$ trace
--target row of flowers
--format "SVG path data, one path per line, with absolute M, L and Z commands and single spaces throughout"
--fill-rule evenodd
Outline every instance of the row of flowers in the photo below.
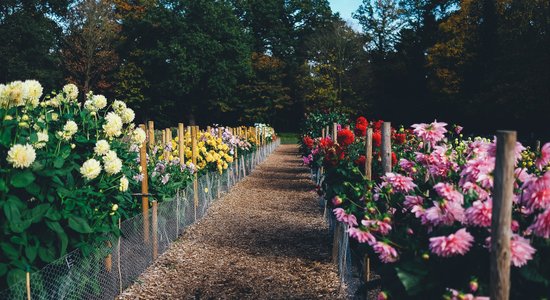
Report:
M 142 178 L 139 157 L 140 148 L 147 140 L 146 132 L 134 124 L 135 112 L 122 101 L 109 102 L 105 96 L 92 94 L 80 95 L 76 85 L 68 84 L 59 91 L 44 95 L 41 83 L 32 80 L 0 84 L 0 214 L 0 290 L 25 278 L 25 272 L 35 270 L 63 256 L 70 250 L 80 249 L 86 256 L 111 234 L 120 234 L 118 226 L 120 219 L 130 218 L 140 211 L 140 201 L 132 196 L 131 191 L 137 192 Z M 200 131 L 198 139 L 199 153 L 196 166 L 191 163 L 191 140 L 188 132 L 185 137 L 185 150 L 186 164 L 180 164 L 178 157 L 177 139 L 166 145 L 159 143 L 148 151 L 148 172 L 151 192 L 158 201 L 173 197 L 176 191 L 189 183 L 196 172 L 200 175 L 210 171 L 223 172 L 233 161 L 235 152 L 249 153 L 257 147 L 257 141 L 252 134 L 237 136 L 219 126 L 208 132 Z M 79 97 L 86 99 L 83 103 L 78 101 Z M 220 137 L 217 131 L 223 131 Z
M 381 300 L 391 296 L 396 299 L 407 298 L 424 299 L 443 294 L 449 299 L 484 299 L 478 295 L 488 294 L 490 233 L 492 204 L 493 173 L 495 166 L 496 142 L 494 138 L 463 137 L 460 126 L 453 126 L 451 130 L 446 123 L 436 121 L 428 124 L 415 124 L 409 129 L 402 128 L 392 129 L 392 172 L 382 174 L 380 153 L 382 121 L 370 122 L 360 116 L 348 129 L 340 127 L 336 138 L 303 136 L 301 147 L 304 163 L 312 168 L 325 167 L 324 180 L 319 192 L 327 198 L 337 220 L 347 225 L 347 232 L 357 245 L 372 257 L 378 257 L 385 291 L 380 294 Z M 550 142 L 538 150 L 532 150 L 517 143 L 511 248 L 512 280 L 512 296 L 530 295 L 529 299 L 538 299 L 548 295 L 550 288 L 550 270 L 545 266 L 550 248 Z M 373 180 L 367 180 L 365 176 L 365 132 L 368 127 L 373 127 Z

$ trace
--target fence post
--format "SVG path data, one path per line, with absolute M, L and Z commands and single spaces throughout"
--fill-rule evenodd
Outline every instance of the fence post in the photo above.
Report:
M 180 165 L 183 166 L 185 165 L 185 146 L 184 141 L 185 137 L 184 130 L 184 125 L 183 123 L 179 123 L 178 126 L 178 143 L 179 157 Z
M 27 300 L 31 300 L 31 293 L 30 276 L 30 272 L 27 271 L 26 274 L 26 286 Z
M 333 126 L 332 131 L 333 140 L 336 141 L 337 139 L 337 125 L 339 125 L 335 122 L 333 122 Z
M 192 126 L 191 129 L 192 151 L 192 162 L 195 167 L 194 178 L 193 178 L 194 200 L 194 212 L 195 222 L 197 219 L 198 196 L 198 185 L 197 164 L 197 157 L 198 153 L 197 142 L 197 126 Z
M 382 126 L 382 147 L 381 151 L 382 161 L 383 172 L 384 174 L 390 172 L 391 172 L 392 167 L 392 163 L 391 136 L 391 123 L 389 122 L 384 122 Z
M 165 161 L 167 162 L 168 160 L 167 142 L 167 129 L 163 129 L 165 130 L 161 130 L 162 134 L 162 148 L 164 160 Z
M 173 137 L 172 133 L 172 129 L 170 127 L 166 129 L 166 138 L 167 146 L 170 146 L 166 148 L 170 150 L 167 150 L 167 161 L 170 161 L 170 156 L 172 156 L 172 141 Z
M 153 260 L 157 258 L 158 256 L 158 204 L 157 200 L 153 200 L 155 201 L 152 201 L 152 225 L 153 245 L 153 253 L 152 251 Z
M 365 176 L 368 181 L 372 180 L 372 141 L 373 129 L 368 127 L 366 134 L 365 147 Z M 368 283 L 370 280 L 370 259 L 366 253 L 364 259 L 364 277 L 365 283 Z M 368 289 L 367 292 L 368 294 Z
M 497 139 L 496 158 L 494 176 L 493 205 L 491 231 L 490 281 L 490 298 L 494 300 L 508 300 L 510 287 L 510 261 L 511 257 L 510 248 L 512 209 L 513 196 L 515 155 L 516 135 L 516 131 L 497 131 Z
M 150 120 L 152 121 L 148 121 L 148 131 L 145 132 L 148 132 L 149 140 L 149 149 L 151 150 L 154 148 L 155 144 L 154 127 L 154 121 Z
M 149 210 L 148 187 L 148 183 L 147 160 L 147 145 L 145 141 L 140 148 L 140 164 L 142 176 L 141 186 L 142 202 L 143 231 L 144 233 L 144 242 L 147 243 L 149 242 Z M 139 126 L 145 131 L 146 129 L 144 123 Z M 154 138 L 154 134 L 149 136 Z

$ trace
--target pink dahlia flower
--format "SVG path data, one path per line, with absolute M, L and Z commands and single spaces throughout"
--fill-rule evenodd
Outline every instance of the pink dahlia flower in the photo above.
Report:
M 417 185 L 414 183 L 412 178 L 395 173 L 386 173 L 382 178 L 386 183 L 390 184 L 395 191 L 402 193 L 404 193 L 412 191 Z
M 399 161 L 399 165 L 402 170 L 409 174 L 415 173 L 415 169 L 414 168 L 415 164 L 407 159 L 401 158 Z
M 531 246 L 529 240 L 516 234 L 514 234 L 511 239 L 511 263 L 516 267 L 521 267 L 528 263 L 527 262 L 533 258 L 533 255 L 537 250 Z
M 410 127 L 414 128 L 413 132 L 421 139 L 426 142 L 431 144 L 432 146 L 436 143 L 440 141 L 444 138 L 447 131 L 445 127 L 448 123 L 439 122 L 435 121 L 427 125 L 426 123 L 415 124 Z
M 406 195 L 405 198 L 403 205 L 404 203 L 405 208 L 410 209 L 414 206 L 417 205 L 422 205 L 424 200 L 422 196 Z
M 525 191 L 523 195 L 523 201 L 528 208 L 535 209 L 547 209 L 550 205 L 550 171 L 547 171 L 543 176 L 535 180 L 528 181 L 524 186 Z
M 459 184 L 462 186 L 467 182 L 471 182 L 479 184 L 481 187 L 489 189 L 493 187 L 493 178 L 491 174 L 493 172 L 495 165 L 495 157 L 480 157 L 467 161 L 461 173 L 461 179 Z
M 368 231 L 364 231 L 359 228 L 355 227 L 349 227 L 347 230 L 349 236 L 356 239 L 358 242 L 371 244 L 376 243 L 376 238 Z
M 397 251 L 391 246 L 386 243 L 382 242 L 377 242 L 372 245 L 373 249 L 379 256 L 379 258 L 382 262 L 387 263 L 392 263 L 397 261 L 398 257 Z
M 492 201 L 490 198 L 489 200 L 483 201 L 478 200 L 473 202 L 471 207 L 467 209 L 465 213 L 466 217 L 467 223 L 473 226 L 484 227 L 491 227 L 492 207 Z
M 421 217 L 422 223 L 426 225 L 432 225 L 436 226 L 441 225 L 452 225 L 456 221 L 460 222 L 464 222 L 465 215 L 464 214 L 464 209 L 460 203 L 456 202 L 447 201 L 439 202 L 434 201 L 434 206 L 426 209 L 424 213 Z
M 386 235 L 391 231 L 392 227 L 389 223 L 383 221 L 377 220 L 362 220 L 361 222 L 363 226 L 367 227 L 371 230 L 375 232 L 378 232 L 383 235 Z
M 467 232 L 465 228 L 462 228 L 455 233 L 448 236 L 444 236 L 434 237 L 430 238 L 430 250 L 438 256 L 447 257 L 466 254 L 469 250 L 474 240 L 473 236 Z
M 439 194 L 438 195 L 451 202 L 456 202 L 462 204 L 464 203 L 464 199 L 463 194 L 456 190 L 452 184 L 440 182 L 434 186 L 435 191 Z
M 534 223 L 528 228 L 535 234 L 546 239 L 550 237 L 550 207 L 536 217 Z
M 488 199 L 490 196 L 488 191 L 482 188 L 478 185 L 474 183 L 470 182 L 465 182 L 462 186 L 462 192 L 468 194 L 466 193 L 474 192 L 477 194 L 478 200 L 483 200 L 481 201 Z
M 333 211 L 335 215 L 337 220 L 350 226 L 356 226 L 358 225 L 356 217 L 352 214 L 347 214 L 343 208 L 335 208 Z
M 536 160 L 535 164 L 538 169 L 541 170 L 550 163 L 550 143 L 546 143 L 541 149 L 541 156 Z

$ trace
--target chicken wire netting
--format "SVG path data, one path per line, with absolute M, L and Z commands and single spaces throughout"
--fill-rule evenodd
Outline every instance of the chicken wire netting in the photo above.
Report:
M 197 198 L 195 198 L 195 189 L 192 183 L 185 188 L 178 191 L 173 199 L 158 203 L 155 218 L 154 209 L 150 208 L 148 218 L 138 215 L 120 223 L 121 237 L 111 236 L 91 253 L 84 256 L 78 249 L 72 252 L 30 275 L 30 298 L 35 299 L 113 299 L 134 282 L 138 277 L 154 260 L 154 256 L 160 255 L 168 249 L 169 245 L 181 235 L 186 227 L 194 223 L 205 215 L 209 206 L 248 174 L 271 154 L 281 142 L 277 141 L 260 148 L 253 153 L 242 155 L 221 174 L 214 172 L 206 174 L 198 178 Z M 27 299 L 27 282 L 23 281 L 10 287 L 10 289 L 0 292 L 0 299 Z M 196 208 L 194 200 L 198 200 Z
M 347 231 L 347 225 L 337 221 L 326 200 L 322 195 L 319 199 L 319 204 L 324 212 L 324 216 L 329 227 L 329 232 L 331 233 L 332 245 L 332 256 L 333 262 L 338 266 L 338 274 L 340 279 L 341 287 L 350 299 L 365 299 L 367 295 L 367 291 L 368 287 L 365 281 L 366 277 L 365 255 L 364 251 L 359 248 L 354 241 L 350 241 Z M 323 171 L 319 168 L 313 168 L 311 171 L 311 177 L 317 186 L 322 186 L 324 178 Z

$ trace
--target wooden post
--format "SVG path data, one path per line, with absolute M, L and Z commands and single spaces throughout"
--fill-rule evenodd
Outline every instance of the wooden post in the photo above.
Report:
M 166 150 L 167 148 L 167 133 L 166 129 L 165 129 L 161 131 L 162 133 L 162 146 L 164 161 L 168 161 L 168 151 Z
M 172 145 L 172 141 L 173 137 L 172 134 L 172 130 L 171 128 L 167 128 L 166 131 L 166 142 L 169 150 L 167 150 L 167 161 L 170 161 L 170 157 L 171 157 L 173 152 L 171 151 L 173 150 Z
M 148 121 L 148 132 L 147 130 L 149 137 L 149 149 L 153 149 L 155 145 L 154 127 L 154 121 Z
M 198 199 L 199 201 L 198 194 L 198 184 L 197 165 L 198 148 L 197 143 L 197 126 L 192 126 L 191 129 L 192 151 L 192 162 L 195 167 L 194 180 L 193 178 L 194 200 L 194 212 L 195 220 L 197 220 L 197 215 Z
M 112 255 L 110 252 L 105 259 L 105 267 L 106 271 L 110 273 L 112 270 Z M 110 241 L 106 241 L 106 244 L 107 248 L 112 248 L 112 245 Z
M 535 143 L 535 151 L 540 151 L 541 149 L 541 142 L 540 140 L 536 140 Z
M 372 180 L 372 147 L 373 149 L 372 140 L 373 132 L 372 128 L 368 128 L 367 130 L 366 137 L 366 141 L 365 145 L 366 149 L 365 148 L 366 152 L 365 158 L 366 156 L 365 163 L 365 176 L 367 180 Z
M 207 126 L 207 132 L 210 133 L 211 133 L 211 126 Z
M 140 164 L 142 176 L 141 188 L 142 200 L 142 212 L 143 222 L 144 242 L 147 243 L 149 242 L 149 211 L 148 188 L 148 184 L 147 161 L 147 155 L 146 151 L 147 149 L 147 145 L 144 141 L 140 149 Z M 145 131 L 146 129 L 144 123 L 139 126 Z
M 386 173 L 391 172 L 392 166 L 392 162 L 391 157 L 392 159 L 391 142 L 391 123 L 389 122 L 384 122 L 382 126 L 382 141 L 381 139 L 382 145 L 381 153 L 382 159 L 383 175 Z
M 184 125 L 183 123 L 179 123 L 178 126 L 178 143 L 179 157 L 180 165 L 183 166 L 185 165 L 185 148 L 184 141 L 185 137 L 184 130 Z
M 326 137 L 325 132 L 325 128 L 322 128 L 321 135 L 322 138 L 325 138 Z
M 30 276 L 30 272 L 26 272 L 26 286 L 27 300 L 31 300 L 31 293 Z
M 511 229 L 512 209 L 514 180 L 515 150 L 517 136 L 515 131 L 497 131 L 497 139 L 496 158 L 494 176 L 493 203 L 491 231 L 490 281 L 490 298 L 494 300 L 508 300 L 510 287 L 510 264 L 511 260 L 510 243 L 512 234 Z
M 158 204 L 156 200 L 155 200 L 153 201 L 152 202 L 152 225 L 153 245 L 153 253 L 152 251 L 153 260 L 157 258 L 158 256 Z
M 122 276 L 121 265 L 121 237 L 119 234 L 117 241 L 117 249 L 118 259 L 117 264 L 119 280 L 119 293 L 122 294 L 123 290 Z M 118 227 L 120 231 L 121 228 L 121 218 L 119 218 L 118 223 Z
M 326 124 L 325 131 L 327 138 L 330 134 L 331 135 L 330 128 L 330 127 L 331 126 L 327 125 Z M 333 136 L 331 136 L 331 139 L 334 141 L 336 141 L 335 137 Z
M 222 129 L 224 128 L 221 127 L 216 128 L 218 129 L 218 138 L 222 139 L 223 137 L 223 133 Z
M 337 125 L 339 125 L 335 122 L 334 121 L 332 130 L 333 140 L 336 141 L 337 139 Z

